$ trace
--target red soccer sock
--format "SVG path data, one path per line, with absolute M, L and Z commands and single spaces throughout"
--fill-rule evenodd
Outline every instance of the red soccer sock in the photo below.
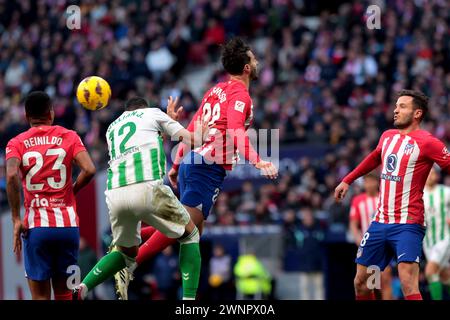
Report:
M 136 263 L 139 265 L 145 261 L 153 257 L 160 252 L 170 245 L 177 243 L 177 239 L 168 238 L 163 234 L 159 231 L 156 231 L 145 243 L 140 246 L 138 254 L 136 258 Z
M 421 294 L 419 293 L 415 294 L 412 294 L 405 297 L 405 300 L 423 300 Z
M 65 292 L 67 293 L 61 294 L 54 294 L 54 299 L 57 300 L 72 300 L 72 292 L 70 291 Z
M 142 228 L 141 229 L 141 238 L 143 242 L 145 242 L 153 235 L 156 230 L 154 227 L 150 226 Z
M 373 291 L 367 295 L 356 295 L 356 300 L 375 300 L 375 295 Z

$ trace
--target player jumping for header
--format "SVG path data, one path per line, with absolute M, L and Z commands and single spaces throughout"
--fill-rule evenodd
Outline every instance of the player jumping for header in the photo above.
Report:
M 251 81 L 257 79 L 257 68 L 258 62 L 249 46 L 239 38 L 233 38 L 223 46 L 222 55 L 222 64 L 229 77 L 227 81 L 219 83 L 207 91 L 202 100 L 201 106 L 196 112 L 187 129 L 192 131 L 194 127 L 194 122 L 201 117 L 208 118 L 211 128 L 209 137 L 202 146 L 188 153 L 184 145 L 179 148 L 174 164 L 168 175 L 172 186 L 179 189 L 181 202 L 186 208 L 201 234 L 204 220 L 206 220 L 214 203 L 217 198 L 228 170 L 232 170 L 238 159 L 237 151 L 267 177 L 274 180 L 279 172 L 273 163 L 262 160 L 252 146 L 246 132 L 253 120 L 253 105 L 248 91 Z M 140 248 L 136 260 L 137 266 L 176 241 L 167 237 L 153 228 L 149 227 L 142 230 L 143 239 L 148 239 Z M 115 279 L 120 295 L 125 295 L 128 284 L 129 274 L 134 268 L 130 270 L 124 269 L 121 276 L 116 275 Z

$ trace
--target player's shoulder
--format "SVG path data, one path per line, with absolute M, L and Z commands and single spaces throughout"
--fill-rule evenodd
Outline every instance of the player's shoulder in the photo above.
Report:
M 56 125 L 52 127 L 53 134 L 54 133 L 58 135 L 65 136 L 78 136 L 78 133 L 74 130 L 69 129 L 58 125 Z
M 435 146 L 435 145 L 439 146 L 444 143 L 436 137 L 431 133 L 425 130 L 418 130 L 414 133 L 413 137 L 419 145 L 431 146 Z
M 382 134 L 381 137 L 389 137 L 393 136 L 397 134 L 399 134 L 398 129 L 389 129 L 385 130 Z
M 30 134 L 30 130 L 33 128 L 31 128 L 27 130 L 18 134 L 9 140 L 8 144 L 13 144 L 18 143 L 29 138 L 31 136 Z
M 229 80 L 228 82 L 224 83 L 225 89 L 227 94 L 240 96 L 244 98 L 250 98 L 249 92 L 247 88 L 242 82 L 238 81 Z

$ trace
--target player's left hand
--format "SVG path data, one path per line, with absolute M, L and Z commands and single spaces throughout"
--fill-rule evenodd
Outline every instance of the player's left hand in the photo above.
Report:
M 210 132 L 209 131 L 212 125 L 206 120 L 206 122 L 202 117 L 202 119 L 194 121 L 194 145 L 195 147 L 200 146 L 206 141 L 208 137 Z
M 334 195 L 336 202 L 340 202 L 345 196 L 348 191 L 349 187 L 348 183 L 342 182 L 336 187 Z
M 177 185 L 178 171 L 173 168 L 172 167 L 168 173 L 168 178 L 170 183 L 174 189 L 177 189 Z
M 263 175 L 270 179 L 276 179 L 278 176 L 278 170 L 275 165 L 271 162 L 269 162 L 261 160 L 255 166 L 256 168 L 261 170 L 262 175 Z
M 22 243 L 21 234 L 25 232 L 26 230 L 21 220 L 19 219 L 17 219 L 13 221 L 14 227 L 13 225 L 14 230 L 13 249 L 14 253 L 19 254 L 21 253 L 22 247 Z
M 167 115 L 173 119 L 173 120 L 178 121 L 179 117 L 180 117 L 182 112 L 183 112 L 183 108 L 181 105 L 176 111 L 176 108 L 178 104 L 179 99 L 177 96 L 174 100 L 172 96 L 169 96 L 168 100 L 167 111 L 166 110 Z

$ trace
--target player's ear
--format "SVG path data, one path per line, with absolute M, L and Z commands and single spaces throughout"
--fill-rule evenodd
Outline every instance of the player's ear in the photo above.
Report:
M 422 120 L 421 119 L 423 116 L 423 110 L 421 109 L 416 109 L 414 112 L 414 118 L 418 120 Z
M 51 122 L 53 123 L 55 115 L 53 108 L 49 111 L 51 112 L 49 114 Z
M 250 74 L 251 72 L 251 68 L 250 64 L 245 64 L 244 66 L 243 73 L 246 74 Z

